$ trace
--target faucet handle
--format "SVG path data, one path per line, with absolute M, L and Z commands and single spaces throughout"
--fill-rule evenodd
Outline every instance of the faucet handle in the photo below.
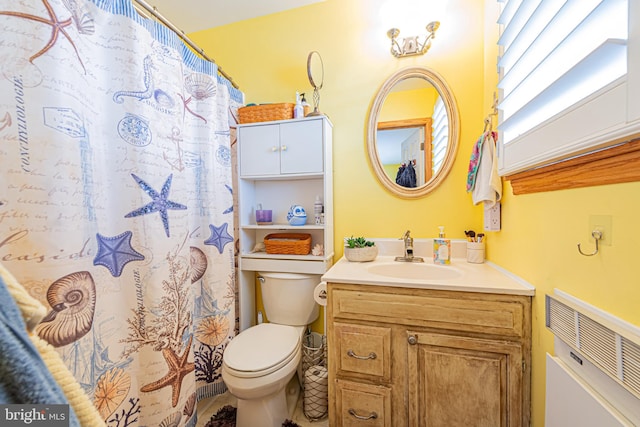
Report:
M 406 240 L 410 238 L 410 230 L 407 230 L 401 238 L 398 239 L 400 240 Z

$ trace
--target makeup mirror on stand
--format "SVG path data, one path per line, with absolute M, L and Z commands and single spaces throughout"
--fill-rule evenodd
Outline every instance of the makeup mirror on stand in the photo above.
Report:
M 320 96 L 319 92 L 323 85 L 324 75 L 324 71 L 322 59 L 319 53 L 313 50 L 308 56 L 307 63 L 307 70 L 309 81 L 314 89 L 313 98 L 314 106 L 314 110 L 306 116 L 315 116 L 324 115 L 319 110 Z

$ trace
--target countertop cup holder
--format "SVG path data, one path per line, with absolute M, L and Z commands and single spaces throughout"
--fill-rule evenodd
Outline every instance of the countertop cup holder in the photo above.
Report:
M 485 242 L 467 242 L 467 262 L 477 264 L 484 263 L 485 257 Z

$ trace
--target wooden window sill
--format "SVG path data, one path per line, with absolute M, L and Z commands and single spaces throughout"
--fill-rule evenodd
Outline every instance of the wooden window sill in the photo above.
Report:
M 532 193 L 628 182 L 640 181 L 640 137 L 623 144 L 536 169 L 513 174 L 505 176 L 505 180 L 510 180 L 514 195 L 528 194 Z

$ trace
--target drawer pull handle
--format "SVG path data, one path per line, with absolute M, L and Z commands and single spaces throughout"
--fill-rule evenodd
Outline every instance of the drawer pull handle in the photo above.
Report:
M 377 357 L 376 353 L 372 352 L 369 355 L 365 356 L 360 356 L 356 354 L 355 353 L 353 350 L 349 349 L 347 352 L 347 355 L 354 358 L 361 360 L 376 359 Z
M 408 342 L 410 345 L 414 345 L 417 344 L 417 337 L 414 335 L 410 335 L 408 338 Z
M 354 409 L 349 409 L 348 411 L 350 415 L 351 415 L 357 419 L 362 420 L 377 419 L 378 416 L 376 412 L 371 412 L 370 415 L 366 416 L 364 416 L 358 415 Z

